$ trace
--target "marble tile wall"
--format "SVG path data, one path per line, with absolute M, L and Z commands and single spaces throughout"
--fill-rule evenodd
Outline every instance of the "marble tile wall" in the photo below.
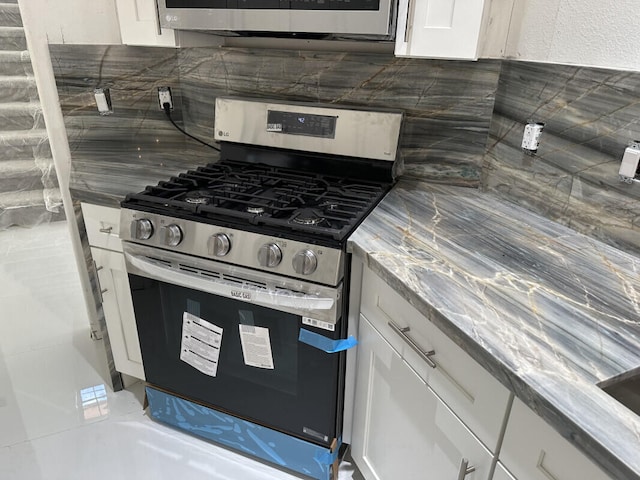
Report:
M 618 171 L 624 150 L 630 141 L 640 138 L 640 73 L 536 63 L 505 61 L 502 66 L 483 171 L 483 188 L 508 200 L 524 206 L 551 219 L 631 253 L 640 254 L 640 183 L 626 184 L 619 180 Z M 538 152 L 535 156 L 524 155 L 520 148 L 524 125 L 529 120 L 545 123 Z
M 116 206 L 126 193 L 139 191 L 145 186 L 166 179 L 170 176 L 203 163 L 202 155 L 211 155 L 174 128 L 159 107 L 157 97 L 157 87 L 167 85 L 178 86 L 177 49 L 164 48 L 114 46 L 50 45 L 50 51 L 71 152 L 72 162 L 70 185 L 74 198 L 95 200 L 98 196 L 102 202 Z M 103 116 L 98 113 L 93 91 L 97 87 L 110 89 L 113 113 Z M 181 101 L 180 88 L 174 88 L 173 94 L 175 107 L 172 117 L 181 124 Z
M 189 48 L 180 50 L 178 55 L 185 124 L 189 130 L 211 140 L 213 133 L 213 107 L 216 96 L 245 96 L 291 101 L 315 102 L 376 108 L 403 109 L 406 115 L 401 145 L 402 162 L 399 166 L 399 174 L 443 183 L 472 186 L 479 186 L 481 166 L 501 62 L 488 60 L 476 62 L 427 60 L 399 58 L 384 54 L 319 52 L 230 48 Z

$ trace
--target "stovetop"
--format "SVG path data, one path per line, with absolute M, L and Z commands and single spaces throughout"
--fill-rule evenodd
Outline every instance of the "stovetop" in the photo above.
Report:
M 170 179 L 148 187 L 141 193 L 128 195 L 124 203 L 124 207 L 208 223 L 221 223 L 238 228 L 260 227 L 260 232 L 268 232 L 274 235 L 303 238 L 307 241 L 322 238 L 343 242 L 389 189 L 389 183 L 336 176 L 256 163 L 225 160 L 182 173 Z

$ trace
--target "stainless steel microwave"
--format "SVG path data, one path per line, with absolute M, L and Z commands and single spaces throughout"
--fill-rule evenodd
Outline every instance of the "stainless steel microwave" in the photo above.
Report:
M 396 0 L 158 0 L 160 21 L 163 27 L 174 29 L 215 31 L 228 34 L 266 35 L 299 34 L 336 36 L 385 40 L 394 39 L 396 15 Z

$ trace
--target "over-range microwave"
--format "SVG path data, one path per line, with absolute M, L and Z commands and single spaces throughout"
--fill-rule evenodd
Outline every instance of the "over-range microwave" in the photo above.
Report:
M 158 0 L 160 22 L 163 27 L 174 29 L 213 31 L 221 34 L 287 36 L 333 36 L 349 38 L 368 38 L 378 40 L 392 40 L 395 34 L 396 12 L 397 0 Z

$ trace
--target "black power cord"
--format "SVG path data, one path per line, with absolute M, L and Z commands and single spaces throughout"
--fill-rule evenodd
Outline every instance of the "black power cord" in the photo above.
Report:
M 167 117 L 174 127 L 182 133 L 192 139 L 200 143 L 205 146 L 209 147 L 219 152 L 221 152 L 219 148 L 204 141 L 188 133 L 175 123 L 171 116 L 171 107 L 169 103 L 163 103 L 163 109 Z

